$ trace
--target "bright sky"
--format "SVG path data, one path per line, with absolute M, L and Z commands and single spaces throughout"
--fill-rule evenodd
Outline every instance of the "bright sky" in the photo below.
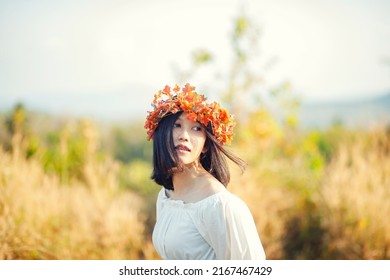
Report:
M 56 103 L 57 97 L 70 96 L 101 98 L 108 102 L 111 93 L 120 93 L 127 98 L 115 100 L 105 106 L 115 106 L 125 101 L 130 102 L 129 109 L 136 111 L 150 102 L 153 92 L 167 84 L 175 84 L 173 65 L 183 68 L 188 64 L 191 52 L 199 48 L 205 48 L 215 55 L 216 63 L 222 66 L 228 65 L 230 48 L 228 35 L 232 26 L 232 19 L 239 14 L 239 10 L 243 7 L 251 19 L 255 20 L 263 30 L 263 36 L 260 40 L 262 55 L 278 57 L 277 63 L 266 75 L 270 82 L 289 80 L 296 91 L 309 100 L 328 100 L 385 93 L 390 91 L 390 0 L 365 1 L 361 0 L 249 0 L 245 1 L 231 0 L 72 0 L 62 1 L 40 0 L 0 0 L 0 109 L 2 103 L 8 105 L 18 100 L 33 104 L 50 104 L 59 110 L 72 110 Z M 191 84 L 203 83 L 201 76 Z M 137 97 L 141 100 L 142 106 L 136 104 Z

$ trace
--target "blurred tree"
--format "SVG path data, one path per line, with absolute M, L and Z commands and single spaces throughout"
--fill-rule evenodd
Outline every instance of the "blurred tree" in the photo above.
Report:
M 29 121 L 30 116 L 25 107 L 22 103 L 17 103 L 8 115 L 6 115 L 4 120 L 6 131 L 3 139 L 3 143 L 5 150 L 11 150 L 15 157 L 22 156 L 28 158 L 35 154 L 38 150 L 40 143 L 38 137 L 33 135 L 30 128 Z
M 152 155 L 152 142 L 146 141 L 145 131 L 141 123 L 136 122 L 124 127 L 118 126 L 113 127 L 110 134 L 110 140 L 111 144 L 109 145 L 114 158 L 124 163 L 128 163 L 137 160 L 143 160 L 151 163 Z
M 189 65 L 188 69 L 184 70 L 180 68 L 176 65 L 173 66 L 173 71 L 179 82 L 179 83 L 183 84 L 187 82 L 204 66 L 211 63 L 212 62 L 214 58 L 212 54 L 206 49 L 201 48 L 203 49 L 198 49 L 193 51 L 191 54 L 190 67 Z
M 11 138 L 10 148 L 15 156 L 18 157 L 20 153 L 24 150 L 22 147 L 22 142 L 26 126 L 26 114 L 24 106 L 20 103 L 15 105 L 15 106 L 10 115 L 6 119 L 5 123 L 6 123 L 7 130 Z
M 59 127 L 55 130 L 49 131 L 44 137 L 44 144 L 41 150 L 41 156 L 40 158 L 44 167 L 45 171 L 57 174 L 60 178 L 62 183 L 68 183 L 72 179 L 77 179 L 83 181 L 87 180 L 86 175 L 86 168 L 93 168 L 97 162 L 101 161 L 107 156 L 105 151 L 99 150 L 99 140 L 95 124 L 87 120 L 79 120 L 74 122 L 69 121 Z
M 7 128 L 9 132 L 11 135 L 18 134 L 22 134 L 22 131 L 25 129 L 27 120 L 26 111 L 24 105 L 21 103 L 17 103 L 13 109 L 10 115 L 6 118 L 6 122 Z
M 231 59 L 231 64 L 227 67 L 215 70 L 215 75 L 219 80 L 213 80 L 213 88 L 222 81 L 222 86 L 219 90 L 219 96 L 226 107 L 240 120 L 239 125 L 244 122 L 253 111 L 268 111 L 280 125 L 294 129 L 298 127 L 298 112 L 300 105 L 300 101 L 294 93 L 292 85 L 288 82 L 284 81 L 275 86 L 267 84 L 266 74 L 275 64 L 277 60 L 275 56 L 268 58 L 263 57 L 260 50 L 261 30 L 252 19 L 247 16 L 245 12 L 241 12 L 233 21 L 232 28 L 229 34 Z M 178 80 L 183 83 L 193 78 L 202 70 L 207 70 L 203 67 L 213 65 L 216 57 L 211 52 L 204 48 L 193 50 L 191 57 L 191 62 L 188 70 L 174 69 Z
M 274 57 L 266 58 L 260 50 L 261 30 L 252 19 L 243 12 L 234 18 L 229 36 L 230 42 L 231 63 L 226 67 L 217 71 L 216 78 L 212 82 L 214 90 L 217 84 L 220 99 L 229 110 L 238 120 L 234 144 L 238 151 L 247 161 L 258 177 L 246 184 L 240 185 L 240 190 L 245 189 L 249 193 L 247 197 L 255 197 L 259 193 L 266 192 L 272 194 L 275 188 L 281 188 L 283 193 L 290 191 L 296 199 L 287 207 L 279 200 L 280 205 L 274 205 L 267 215 L 285 216 L 284 225 L 284 232 L 279 241 L 282 246 L 284 258 L 308 258 L 312 259 L 321 258 L 324 244 L 324 232 L 320 213 L 316 204 L 315 196 L 319 188 L 324 169 L 332 153 L 331 142 L 320 134 L 313 133 L 306 135 L 302 135 L 299 130 L 298 112 L 300 108 L 300 101 L 295 92 L 291 83 L 284 81 L 271 85 L 265 77 L 278 60 Z M 206 66 L 212 66 L 217 57 L 204 49 L 192 52 L 192 68 L 177 75 L 183 82 L 192 79 Z M 256 186 L 251 190 L 251 183 Z

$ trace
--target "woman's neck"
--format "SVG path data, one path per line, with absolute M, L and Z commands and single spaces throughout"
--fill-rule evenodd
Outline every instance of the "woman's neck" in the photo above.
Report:
M 195 202 L 199 201 L 226 188 L 215 178 L 200 165 L 199 166 L 185 167 L 183 171 L 173 174 L 173 180 L 174 190 L 170 194 L 170 198 L 176 200 L 181 200 L 185 202 Z
M 200 165 L 185 166 L 183 170 L 173 175 L 173 183 L 175 191 L 175 193 L 182 193 L 188 191 L 195 185 L 196 185 L 197 181 L 198 178 L 203 176 L 208 175 L 208 172 L 204 169 L 202 165 L 198 164 Z

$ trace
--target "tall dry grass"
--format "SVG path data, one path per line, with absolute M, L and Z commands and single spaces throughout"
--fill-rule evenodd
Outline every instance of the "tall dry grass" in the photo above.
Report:
M 322 133 L 312 133 L 299 140 L 279 129 L 253 129 L 253 124 L 246 127 L 247 134 L 239 135 L 233 150 L 250 163 L 243 175 L 237 167 L 231 166 L 232 178 L 229 189 L 247 203 L 252 212 L 268 258 L 273 259 L 390 259 L 390 225 L 387 220 L 390 215 L 390 133 L 384 126 L 370 131 L 336 132 L 329 137 Z M 124 165 L 108 157 L 98 160 L 98 133 L 90 122 L 82 124 L 82 139 L 85 143 L 85 153 L 75 177 L 70 173 L 69 162 L 64 161 L 59 173 L 48 172 L 43 166 L 39 152 L 29 158 L 25 156 L 23 138 L 16 132 L 12 139 L 12 151 L 6 151 L 0 147 L 0 259 L 159 259 L 150 240 L 155 218 L 154 184 L 150 184 L 148 164 L 140 160 Z M 70 148 L 67 143 L 71 135 L 69 128 L 61 133 L 58 152 L 64 159 Z
M 13 153 L 5 152 L 0 147 L 0 259 L 144 259 L 157 258 L 150 240 L 146 237 L 144 223 L 145 217 L 142 211 L 143 203 L 142 199 L 133 192 L 120 190 L 117 181 L 117 167 L 115 163 L 109 160 L 99 163 L 95 161 L 90 157 L 83 166 L 83 181 L 72 179 L 65 184 L 61 181 L 60 176 L 46 173 L 38 159 L 32 158 L 27 160 L 20 151 L 22 144 L 17 138 L 13 144 Z M 85 129 L 86 136 L 90 138 L 90 154 L 95 153 L 96 146 L 92 143 L 93 139 L 93 129 L 87 125 Z
M 324 144 L 311 134 L 305 137 L 301 145 L 290 144 L 295 140 L 289 137 L 285 143 L 275 141 L 271 143 L 263 141 L 261 137 L 249 139 L 240 146 L 238 151 L 250 160 L 248 170 L 243 174 L 235 173 L 229 188 L 246 201 L 252 212 L 268 258 L 273 259 L 390 259 L 390 164 L 390 131 L 384 126 L 379 126 L 367 131 L 345 131 L 332 132 L 329 142 L 331 154 L 321 155 L 318 143 Z M 277 152 L 285 149 L 287 153 Z
M 326 173 L 318 199 L 321 209 L 323 220 L 323 225 L 327 233 L 327 241 L 329 246 L 325 256 L 329 258 L 356 259 L 390 259 L 390 136 L 390 132 L 384 127 L 378 127 L 371 130 L 365 135 L 354 135 L 350 142 L 341 144 L 337 153 L 327 168 Z

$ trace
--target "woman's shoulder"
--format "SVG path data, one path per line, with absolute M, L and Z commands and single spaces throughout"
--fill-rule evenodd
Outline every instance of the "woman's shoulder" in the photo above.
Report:
M 226 213 L 228 212 L 235 215 L 246 215 L 251 212 L 246 202 L 236 194 L 232 192 L 225 188 L 218 192 L 214 195 L 213 196 L 214 199 L 210 201 L 212 205 L 208 205 L 216 210 Z
M 246 209 L 247 207 L 246 203 L 240 198 L 235 194 L 231 192 L 221 183 L 217 179 L 210 178 L 204 181 L 202 186 L 198 187 L 203 190 L 201 191 L 190 199 L 181 200 L 179 199 L 172 199 L 172 191 L 168 190 L 163 187 L 159 191 L 157 200 L 157 204 L 171 205 L 178 206 L 186 208 L 197 208 L 198 210 L 202 210 L 208 211 L 214 209 L 218 209 L 221 211 L 225 211 L 229 209 Z
M 160 199 L 166 198 L 167 197 L 166 188 L 164 187 L 162 187 L 158 193 L 157 197 L 158 201 Z
M 245 223 L 254 219 L 249 208 L 245 201 L 235 194 L 226 189 L 225 189 L 213 195 L 202 204 L 202 207 L 199 206 L 200 216 L 206 226 L 212 223 L 230 223 L 228 224 L 237 223 Z
M 214 177 L 212 175 L 208 174 L 202 178 L 202 182 L 200 185 L 200 186 L 205 197 L 214 195 L 222 191 L 226 190 L 225 186 L 219 181 Z
M 219 199 L 224 203 L 228 205 L 226 206 L 232 206 L 243 207 L 247 208 L 247 204 L 237 195 L 226 189 L 225 190 L 224 192 L 221 192 L 221 194 L 219 197 Z

